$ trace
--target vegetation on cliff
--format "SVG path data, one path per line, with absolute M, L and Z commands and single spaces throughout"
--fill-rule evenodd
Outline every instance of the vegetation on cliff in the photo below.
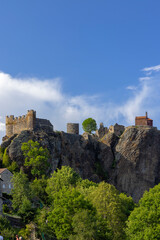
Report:
M 123 239 L 125 238 L 125 223 L 131 210 L 135 207 L 132 198 L 121 194 L 111 185 L 104 182 L 97 184 L 91 181 L 82 179 L 74 170 L 67 166 L 64 166 L 56 171 L 50 176 L 43 175 L 43 171 L 39 168 L 39 159 L 44 159 L 47 163 L 48 152 L 37 143 L 30 141 L 27 143 L 22 143 L 22 151 L 24 152 L 25 160 L 24 168 L 28 166 L 29 160 L 31 163 L 32 169 L 25 169 L 28 171 L 28 175 L 21 171 L 14 174 L 13 181 L 14 188 L 13 188 L 12 193 L 13 201 L 12 199 L 13 212 L 18 214 L 26 225 L 26 229 L 20 231 L 25 238 L 27 236 L 28 228 L 28 224 L 32 222 L 36 224 L 39 236 L 43 233 L 47 239 L 82 239 L 86 240 L 93 239 L 106 239 L 110 240 Z M 39 171 L 38 174 L 33 171 L 35 168 Z
M 21 219 L 25 226 L 23 229 L 16 230 L 7 224 L 7 219 L 5 225 L 0 223 L 0 231 L 2 231 L 5 239 L 13 239 L 13 233 L 19 232 L 25 239 L 29 239 L 33 226 L 36 226 L 37 234 L 41 239 L 43 235 L 48 240 L 56 239 L 81 240 L 123 240 L 160 239 L 160 234 L 159 223 L 160 189 L 159 185 L 145 193 L 143 197 L 135 207 L 132 197 L 128 197 L 123 193 L 119 193 L 114 186 L 105 182 L 95 183 L 87 179 L 83 180 L 78 173 L 68 166 L 63 166 L 55 171 L 50 175 L 44 174 L 44 168 L 46 173 L 47 172 L 50 155 L 47 149 L 37 142 L 31 141 L 22 144 L 22 149 L 24 156 L 24 162 L 23 169 L 14 172 L 13 183 L 14 187 L 12 191 L 12 211 L 10 208 L 10 214 L 17 214 Z M 3 150 L 1 156 L 2 161 L 4 155 L 7 159 L 7 150 Z M 7 164 L 14 163 L 9 159 Z M 8 234 L 4 231 L 8 228 Z M 3 208 L 8 212 L 8 209 Z
M 92 118 L 87 118 L 89 119 L 85 119 L 82 124 L 83 129 L 85 132 L 92 133 L 94 131 L 96 131 L 97 127 L 96 121 Z

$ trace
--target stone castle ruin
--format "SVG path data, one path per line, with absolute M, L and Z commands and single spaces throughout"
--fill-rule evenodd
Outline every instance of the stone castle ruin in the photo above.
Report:
M 107 127 L 104 127 L 103 123 L 100 123 L 100 125 L 99 129 L 96 130 L 96 136 L 97 134 L 98 138 L 102 138 L 105 134 L 107 134 L 109 130 L 108 129 Z
M 115 125 L 111 125 L 109 128 L 109 132 L 114 133 L 116 134 L 114 135 L 121 136 L 124 131 L 125 131 L 125 127 L 122 125 L 120 125 L 116 123 Z
M 36 117 L 36 111 L 32 110 L 28 110 L 27 114 L 22 116 L 16 117 L 13 116 L 15 115 L 6 116 L 6 137 L 10 137 L 15 134 L 19 134 L 21 131 L 26 130 L 34 131 L 39 129 L 44 130 L 48 132 L 54 131 L 53 130 L 53 126 L 50 122 L 49 120 L 45 119 L 41 119 Z
M 16 117 L 13 116 L 15 115 L 6 116 L 6 136 L 2 139 L 4 140 L 14 135 L 14 134 L 18 134 L 22 132 L 20 131 L 27 130 L 34 131 L 39 130 L 43 130 L 47 132 L 53 132 L 53 126 L 49 120 L 45 119 L 41 119 L 36 117 L 36 111 L 32 110 L 28 110 L 27 114 L 22 116 Z M 103 123 L 100 123 L 100 127 L 96 131 L 95 135 L 99 138 L 101 139 L 105 134 L 109 133 L 113 133 L 118 136 L 121 136 L 124 131 L 125 131 L 125 127 L 116 123 L 115 125 L 111 125 L 109 128 L 105 127 L 104 127 Z M 149 118 L 148 117 L 147 112 L 145 117 L 136 117 L 135 120 L 135 125 L 138 126 L 148 126 L 152 127 L 153 125 L 153 120 Z M 67 133 L 71 134 L 75 134 L 79 135 L 79 123 L 67 123 Z
M 77 123 L 67 123 L 67 133 L 74 134 L 79 134 L 79 124 Z
M 97 135 L 99 139 L 100 137 L 100 139 L 104 137 L 104 135 L 106 135 L 108 133 L 113 133 L 117 136 L 121 136 L 124 131 L 125 131 L 125 127 L 122 125 L 120 125 L 116 123 L 115 125 L 111 125 L 109 128 L 109 129 L 106 127 L 104 127 L 103 123 L 100 123 L 100 126 L 98 130 L 96 130 L 96 137 Z

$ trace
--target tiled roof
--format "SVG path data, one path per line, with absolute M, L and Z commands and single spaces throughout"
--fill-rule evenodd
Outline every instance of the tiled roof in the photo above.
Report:
M 151 120 L 153 119 L 147 118 L 145 117 L 147 116 L 139 116 L 141 117 L 136 117 L 136 119 L 144 119 Z
M 7 169 L 8 168 L 0 168 L 0 174 Z

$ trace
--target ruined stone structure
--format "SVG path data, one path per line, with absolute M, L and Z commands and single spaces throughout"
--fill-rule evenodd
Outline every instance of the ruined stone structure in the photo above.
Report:
M 146 116 L 142 116 L 138 117 L 135 118 L 135 125 L 138 126 L 151 126 L 152 128 L 153 124 L 153 120 L 149 118 L 148 119 L 148 115 L 146 111 Z
M 100 123 L 100 127 L 97 131 L 96 129 L 96 136 L 97 134 L 98 138 L 102 138 L 107 132 L 108 134 L 108 130 L 109 131 L 107 127 L 104 127 L 103 123 Z
M 50 122 L 50 121 L 46 119 L 42 119 L 36 118 L 36 111 L 32 110 L 28 110 L 28 113 L 25 115 L 18 117 L 14 117 L 14 115 L 8 116 L 6 116 L 6 136 L 9 137 L 15 134 L 19 134 L 21 131 L 26 130 L 31 130 L 29 131 L 37 130 L 39 129 L 44 130 L 48 132 L 53 131 L 53 126 Z
M 125 127 L 122 125 L 118 125 L 117 123 L 113 126 L 112 124 L 109 128 L 109 132 L 114 133 L 116 134 L 114 135 L 121 136 L 124 131 L 125 131 Z
M 67 133 L 74 134 L 79 134 L 79 124 L 77 123 L 67 123 Z

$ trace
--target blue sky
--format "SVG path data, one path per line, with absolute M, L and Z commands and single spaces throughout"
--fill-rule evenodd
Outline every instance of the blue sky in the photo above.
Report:
M 159 31 L 160 21 L 160 0 L 140 0 L 129 1 L 109 0 L 31 0 L 24 1 L 20 0 L 8 1 L 0 1 L 0 99 L 1 103 L 0 122 L 1 136 L 4 132 L 5 115 L 23 115 L 30 109 L 35 108 L 38 116 L 50 119 L 57 130 L 66 130 L 66 122 L 81 122 L 88 117 L 96 118 L 98 124 L 102 121 L 107 126 L 116 122 L 126 125 L 134 124 L 134 115 L 144 115 L 145 111 L 149 111 L 149 116 L 154 119 L 154 125 L 160 127 L 158 120 L 160 116 L 159 103 L 159 93 L 160 35 Z

